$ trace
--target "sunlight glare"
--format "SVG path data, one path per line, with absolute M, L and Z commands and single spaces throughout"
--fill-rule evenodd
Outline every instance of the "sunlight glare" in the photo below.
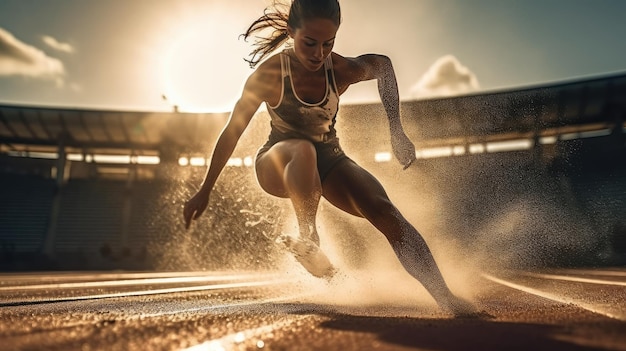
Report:
M 239 95 L 244 81 L 251 71 L 243 59 L 247 54 L 248 48 L 242 40 L 238 40 L 238 32 L 240 28 L 233 29 L 229 27 L 228 18 L 220 17 L 216 15 L 203 21 L 198 25 L 194 25 L 182 30 L 167 49 L 162 64 L 162 86 L 164 98 L 171 106 L 177 106 L 180 111 L 189 112 L 226 112 L 231 110 Z
M 392 154 L 389 152 L 377 152 L 374 157 L 375 162 L 379 163 L 384 162 L 388 162 L 392 160 Z
M 191 157 L 189 161 L 189 164 L 192 166 L 205 166 L 206 162 L 206 159 L 203 157 Z

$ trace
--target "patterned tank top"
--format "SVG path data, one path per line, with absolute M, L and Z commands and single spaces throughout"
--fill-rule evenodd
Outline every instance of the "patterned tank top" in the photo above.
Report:
M 317 142 L 325 142 L 336 137 L 335 124 L 339 101 L 334 75 L 331 54 L 324 60 L 324 67 L 326 74 L 326 92 L 321 102 L 310 104 L 297 97 L 291 76 L 290 58 L 286 50 L 279 55 L 281 60 L 282 83 L 283 87 L 280 99 L 276 106 L 271 106 L 266 103 L 271 119 L 272 134 L 276 137 L 281 136 L 285 138 L 305 138 Z

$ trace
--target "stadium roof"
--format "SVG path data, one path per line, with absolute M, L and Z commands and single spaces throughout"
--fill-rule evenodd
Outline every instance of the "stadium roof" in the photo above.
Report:
M 201 147 L 210 135 L 218 133 L 227 118 L 227 114 L 210 114 L 118 111 L 55 108 L 8 105 L 0 105 L 0 142 L 12 149 L 19 150 L 24 147 L 55 150 L 61 145 L 72 148 L 83 149 L 123 149 L 140 151 L 156 151 L 172 147 L 183 149 Z

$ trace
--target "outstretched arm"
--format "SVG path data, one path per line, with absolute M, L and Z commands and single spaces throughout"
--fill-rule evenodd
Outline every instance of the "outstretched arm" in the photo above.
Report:
M 416 157 L 414 145 L 406 135 L 401 122 L 400 111 L 399 94 L 396 77 L 391 60 L 385 55 L 367 54 L 354 58 L 352 62 L 356 65 L 356 69 L 352 71 L 353 82 L 376 79 L 381 100 L 389 121 L 392 149 L 395 156 L 405 169 L 415 161 Z
M 399 92 L 395 73 L 390 59 L 385 56 L 378 56 L 376 71 L 377 71 L 378 88 L 382 103 L 384 107 L 389 120 L 391 137 L 392 149 L 396 157 L 406 170 L 415 160 L 416 156 L 414 145 L 406 135 L 403 129 L 401 122 L 399 106 Z
M 217 180 L 219 175 L 232 155 L 238 141 L 260 105 L 261 100 L 255 92 L 255 83 L 258 79 L 253 74 L 246 83 L 242 96 L 235 105 L 227 123 L 220 135 L 215 146 L 207 173 L 200 189 L 191 199 L 185 203 L 183 214 L 185 221 L 185 227 L 189 228 L 192 219 L 198 219 L 206 209 L 208 205 L 210 193 Z

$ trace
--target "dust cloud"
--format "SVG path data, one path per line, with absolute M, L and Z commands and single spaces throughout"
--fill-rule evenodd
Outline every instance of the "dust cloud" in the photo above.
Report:
M 389 148 L 388 137 L 375 136 L 368 130 L 338 123 L 338 132 L 347 153 L 380 181 L 397 207 L 425 238 L 448 284 L 454 293 L 469 300 L 481 291 L 479 276 L 484 272 L 593 263 L 603 252 L 603 238 L 585 218 L 567 191 L 567 179 L 540 163 L 534 162 L 529 151 L 457 156 L 420 160 L 404 172 L 398 162 L 373 163 L 372 143 L 380 144 L 381 149 Z M 267 270 L 283 272 L 319 289 L 324 300 L 316 302 L 351 308 L 373 306 L 413 308 L 423 311 L 435 307 L 434 301 L 421 285 L 404 271 L 386 239 L 367 221 L 341 212 L 323 199 L 320 205 L 318 223 L 322 248 L 340 271 L 329 284 L 311 276 L 274 240 L 279 234 L 296 231 L 295 218 L 289 201 L 265 194 L 255 182 L 253 167 L 226 167 L 212 193 L 208 211 L 187 231 L 183 230 L 182 204 L 199 186 L 206 169 L 174 166 L 169 171 L 170 183 L 158 202 L 164 204 L 153 224 L 162 234 L 151 246 L 156 261 L 161 269 L 192 270 Z M 245 134 L 234 156 L 253 155 L 268 134 L 267 116 L 260 116 Z M 358 121 L 366 126 L 368 116 Z M 385 130 L 377 130 L 376 134 L 385 134 Z

